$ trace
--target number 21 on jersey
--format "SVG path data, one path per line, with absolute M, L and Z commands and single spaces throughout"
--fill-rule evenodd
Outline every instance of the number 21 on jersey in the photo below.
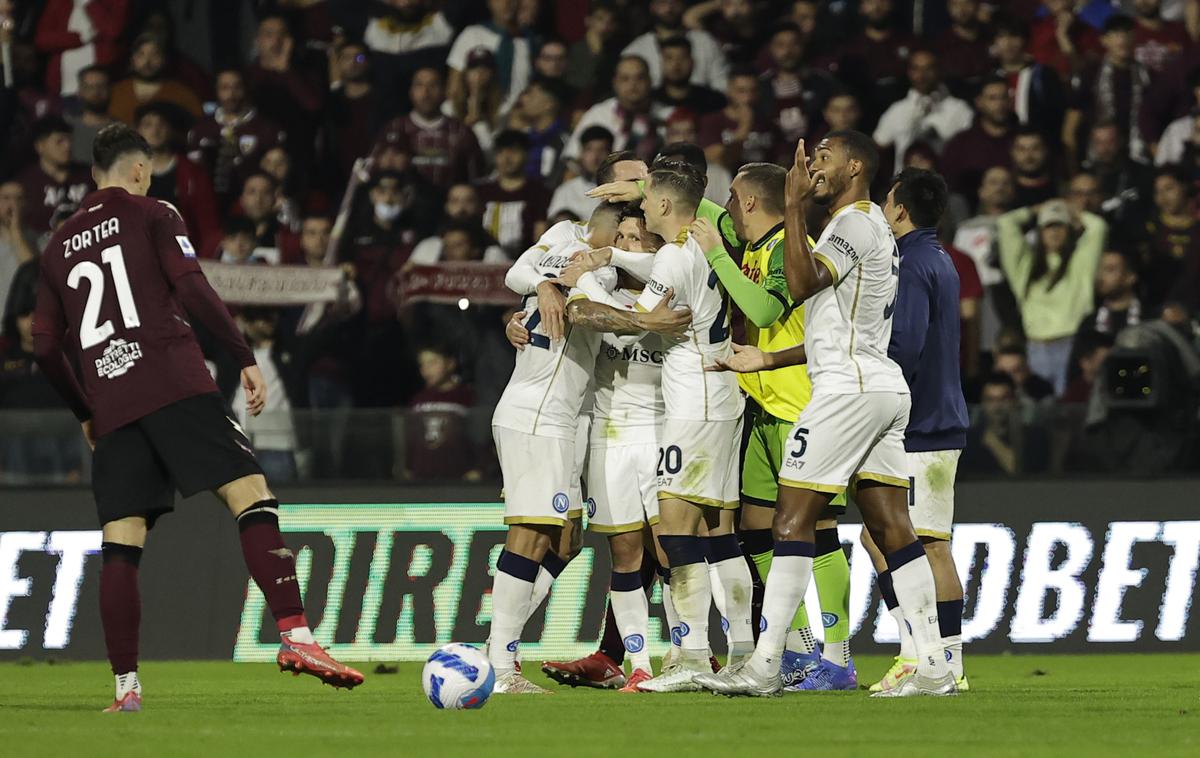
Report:
M 69 271 L 66 284 L 77 291 L 86 280 L 89 288 L 79 330 L 81 348 L 86 350 L 99 344 L 113 335 L 115 330 L 111 319 L 98 323 L 106 282 L 104 270 L 101 266 L 91 261 L 80 261 Z M 140 327 L 140 319 L 129 281 L 120 244 L 101 250 L 101 260 L 110 270 L 124 327 L 130 329 Z

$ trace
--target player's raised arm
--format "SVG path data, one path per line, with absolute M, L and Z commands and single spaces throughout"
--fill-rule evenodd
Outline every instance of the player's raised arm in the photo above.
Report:
M 813 179 L 809 170 L 804 140 L 799 140 L 792 169 L 788 172 L 786 184 L 785 243 L 784 270 L 790 293 L 797 302 L 803 301 L 835 282 L 836 273 L 827 261 L 818 261 L 809 245 L 805 212 L 807 201 L 813 190 Z
M 691 325 L 692 315 L 689 308 L 674 309 L 669 305 L 674 292 L 667 288 L 665 296 L 660 298 L 653 308 L 647 311 L 633 311 L 585 299 L 577 300 L 570 305 L 569 316 L 574 325 L 596 331 L 612 333 L 619 336 L 640 335 L 650 331 L 671 339 L 680 339 Z
M 67 327 L 60 300 L 43 275 L 40 279 L 34 315 L 33 330 L 34 355 L 37 364 L 50 383 L 67 404 L 71 411 L 82 424 L 91 444 L 89 425 L 92 413 L 85 394 L 73 369 L 64 351 L 64 338 Z

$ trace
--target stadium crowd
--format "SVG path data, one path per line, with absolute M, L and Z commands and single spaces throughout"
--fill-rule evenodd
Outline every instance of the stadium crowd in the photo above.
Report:
M 114 119 L 134 125 L 154 149 L 153 195 L 178 207 L 200 258 L 248 266 L 304 265 L 343 272 L 338 300 L 315 307 L 237 309 L 271 386 L 273 410 L 409 407 L 414 413 L 401 474 L 415 478 L 476 477 L 493 467 L 488 454 L 471 455 L 470 409 L 494 407 L 513 363 L 502 327 L 513 309 L 503 300 L 410 296 L 419 273 L 478 261 L 500 271 L 557 221 L 589 217 L 597 170 L 608 153 L 625 149 L 649 163 L 665 146 L 690 142 L 701 149 L 671 148 L 706 166 L 709 199 L 724 204 L 733 172 L 746 161 L 789 162 L 798 138 L 814 145 L 829 130 L 855 128 L 873 136 L 890 168 L 927 167 L 943 174 L 954 195 L 938 232 L 960 275 L 964 389 L 978 408 L 963 470 L 1005 474 L 1104 468 L 1118 461 L 1145 470 L 1196 464 L 1192 447 L 1200 358 L 1195 349 L 1200 294 L 1200 0 L 949 0 L 944 4 L 891 0 L 294 0 L 197 3 L 144 0 L 0 0 L 3 91 L 0 115 L 0 306 L 3 322 L 0 410 L 59 406 L 60 402 L 35 371 L 30 336 L 38 255 L 53 227 L 74 212 L 90 189 L 91 140 Z M 295 477 L 295 431 L 289 421 L 255 436 L 270 476 Z M 311 445 L 335 472 L 343 469 L 345 422 Z M 214 369 L 237 407 L 236 375 L 213 350 Z M 1062 407 L 1081 408 L 1059 425 Z

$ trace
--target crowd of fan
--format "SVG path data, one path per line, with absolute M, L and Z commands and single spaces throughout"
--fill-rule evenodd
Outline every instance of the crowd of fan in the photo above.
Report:
M 413 446 L 437 441 L 469 407 L 495 404 L 513 357 L 502 337 L 503 307 L 400 306 L 395 294 L 409 267 L 449 261 L 511 262 L 557 220 L 588 218 L 597 169 L 610 151 L 627 150 L 648 162 L 670 143 L 694 143 L 707 167 L 709 199 L 724 204 L 732 174 L 746 161 L 789 162 L 798 138 L 813 146 L 829 130 L 852 128 L 874 135 L 889 169 L 916 166 L 942 172 L 953 195 L 940 234 L 960 273 L 964 387 L 983 408 L 972 446 L 980 466 L 1010 473 L 1046 467 L 1045 446 L 1013 429 L 1014 410 L 1090 401 L 1123 329 L 1163 323 L 1187 346 L 1200 305 L 1200 231 L 1194 195 L 1200 184 L 1200 0 L 949 0 L 946 4 L 879 0 L 486 0 L 292 0 L 214 4 L 204 18 L 172 18 L 172 4 L 131 0 L 0 0 L 0 40 L 6 52 L 0 130 L 0 305 L 5 316 L 0 408 L 54 404 L 33 373 L 29 334 L 37 254 L 55 223 L 73 212 L 90 188 L 90 143 L 99 129 L 114 120 L 134 124 L 152 147 L 155 176 L 150 193 L 178 207 L 202 258 L 249 264 L 342 265 L 351 295 L 301 328 L 301 312 L 249 309 L 239 315 L 286 408 L 398 407 L 431 408 L 440 421 L 418 427 Z M 478 471 L 436 454 L 414 463 L 416 477 Z M 212 48 L 202 64 L 176 33 L 203 23 Z M 340 208 L 349 211 L 344 228 L 333 229 Z

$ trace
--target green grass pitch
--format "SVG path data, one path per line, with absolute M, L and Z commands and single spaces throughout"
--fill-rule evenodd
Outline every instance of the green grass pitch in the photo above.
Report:
M 832 750 L 841 755 L 1011 755 L 1015 756 L 1200 755 L 1200 655 L 1153 655 L 1015 656 L 967 657 L 972 691 L 955 699 L 871 700 L 865 692 L 792 695 L 777 699 L 725 699 L 706 694 L 642 695 L 557 687 L 552 697 L 493 697 L 481 711 L 437 712 L 425 699 L 419 683 L 420 664 L 402 664 L 397 675 L 372 675 L 354 692 L 335 691 L 310 678 L 278 674 L 271 665 L 216 662 L 146 662 L 141 666 L 146 710 L 139 714 L 102 715 L 97 711 L 111 701 L 112 677 L 103 663 L 0 664 L 0 756 L 203 756 L 210 758 L 289 756 L 603 756 L 800 755 L 805 749 Z M 863 681 L 882 673 L 890 661 L 867 656 L 856 660 Z

